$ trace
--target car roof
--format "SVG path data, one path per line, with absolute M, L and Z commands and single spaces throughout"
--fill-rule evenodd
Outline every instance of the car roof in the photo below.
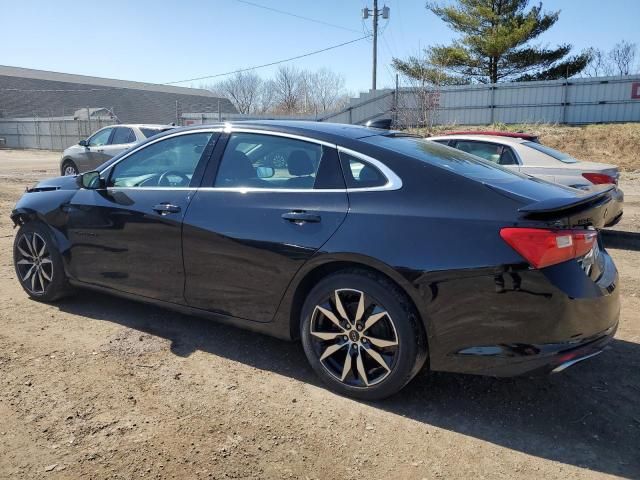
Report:
M 510 137 L 496 136 L 481 134 L 482 135 L 470 134 L 451 134 L 453 135 L 448 135 L 428 137 L 428 140 L 452 140 L 450 139 L 465 140 L 490 141 L 497 143 L 514 145 L 512 144 L 520 144 L 531 141 L 527 139 Z
M 165 124 L 118 124 L 113 126 L 131 127 L 142 128 L 163 129 L 170 128 L 174 128 L 176 127 L 171 125 Z
M 192 125 L 188 127 L 180 127 L 181 130 L 196 130 L 207 128 L 233 127 L 235 126 L 245 128 L 311 136 L 327 139 L 356 139 L 368 137 L 376 135 L 387 135 L 400 134 L 401 132 L 357 125 L 326 122 L 305 121 L 293 120 L 245 120 L 241 121 L 231 121 L 202 125 Z
M 490 131 L 486 131 L 480 130 L 477 131 L 471 130 L 467 131 L 452 131 L 441 134 L 444 135 L 483 135 L 516 138 L 520 138 L 525 140 L 536 141 L 538 140 L 538 135 L 521 132 Z

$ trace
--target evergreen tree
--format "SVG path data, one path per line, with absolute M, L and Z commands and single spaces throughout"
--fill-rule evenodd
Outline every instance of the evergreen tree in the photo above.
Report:
M 572 46 L 566 43 L 555 48 L 547 48 L 529 43 L 558 22 L 559 12 L 543 12 L 541 3 L 529 9 L 529 0 L 456 0 L 455 4 L 441 6 L 435 3 L 428 3 L 427 8 L 461 35 L 451 45 L 436 45 L 426 49 L 424 61 L 413 56 L 405 60 L 393 58 L 393 64 L 396 69 L 410 77 L 435 83 L 448 84 L 477 82 L 482 83 L 496 83 L 501 81 L 544 80 L 568 77 L 578 74 L 585 68 L 589 60 L 589 53 L 569 56 Z

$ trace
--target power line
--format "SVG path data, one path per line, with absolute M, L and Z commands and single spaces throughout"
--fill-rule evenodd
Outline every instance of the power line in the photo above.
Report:
M 249 5 L 282 14 L 316 23 L 348 31 L 359 33 L 359 31 L 357 30 L 323 21 L 300 15 L 285 11 L 270 7 L 245 0 L 236 0 L 237 2 Z
M 264 64 L 223 73 L 176 81 L 166 82 L 165 85 L 189 82 L 202 80 L 220 77 L 242 72 L 249 71 L 276 65 L 298 59 L 310 56 L 357 42 L 370 37 L 370 35 L 365 35 L 365 36 L 352 40 L 328 47 L 293 57 Z

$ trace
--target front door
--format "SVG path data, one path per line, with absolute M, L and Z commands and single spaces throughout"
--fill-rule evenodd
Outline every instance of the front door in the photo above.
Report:
M 98 166 L 106 161 L 109 157 L 105 154 L 105 150 L 108 146 L 111 138 L 114 131 L 114 127 L 107 127 L 97 132 L 89 138 L 86 150 L 86 163 L 82 161 L 82 166 L 78 165 L 81 172 L 93 170 Z
M 332 146 L 277 135 L 238 132 L 230 134 L 215 177 L 195 194 L 184 221 L 183 246 L 186 277 L 185 297 L 189 305 L 227 315 L 262 322 L 271 321 L 289 283 L 298 270 L 333 234 L 345 218 L 348 208 L 348 200 L 336 150 Z
M 96 190 L 82 189 L 75 195 L 69 207 L 69 233 L 70 244 L 69 275 L 77 280 L 169 302 L 183 303 L 184 272 L 182 258 L 182 221 L 211 150 L 213 132 L 173 134 L 146 145 L 127 156 L 103 173 L 106 183 L 106 188 Z

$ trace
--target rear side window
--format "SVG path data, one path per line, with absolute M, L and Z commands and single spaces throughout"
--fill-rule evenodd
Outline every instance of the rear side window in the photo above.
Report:
M 238 132 L 231 135 L 220 163 L 214 186 L 224 188 L 248 187 L 253 188 L 276 189 L 314 189 L 320 164 L 324 156 L 329 155 L 328 148 L 318 144 L 281 136 Z
M 511 149 L 507 146 L 489 142 L 459 140 L 455 142 L 455 148 L 480 157 L 493 163 L 496 163 L 502 165 L 513 165 L 518 163 Z
M 110 143 L 114 145 L 132 143 L 136 141 L 135 135 L 132 129 L 127 127 L 116 127 L 116 128 Z
M 340 157 L 345 178 L 346 188 L 367 188 L 384 186 L 387 182 L 386 177 L 381 173 L 379 169 L 367 162 L 345 152 L 340 152 Z

